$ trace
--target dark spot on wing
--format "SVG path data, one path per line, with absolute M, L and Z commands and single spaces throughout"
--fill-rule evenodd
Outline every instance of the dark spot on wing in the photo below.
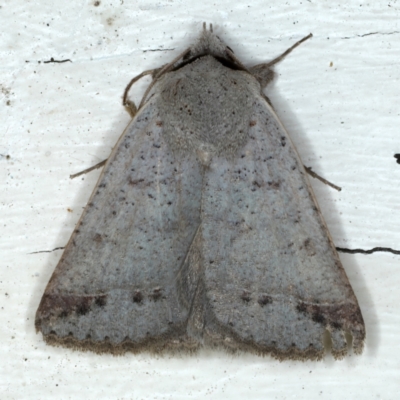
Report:
M 76 311 L 77 314 L 80 315 L 85 315 L 89 312 L 91 307 L 90 306 L 90 299 L 87 299 L 83 298 L 81 303 L 77 306 Z M 84 301 L 87 300 L 89 301 Z
M 162 296 L 162 289 L 159 287 L 158 287 L 154 289 L 153 290 L 149 297 L 154 301 L 158 301 Z
M 335 322 L 335 321 L 331 323 L 332 327 L 335 329 L 340 329 L 342 328 L 342 324 L 339 322 Z
M 260 295 L 258 299 L 258 303 L 262 306 L 264 306 L 273 302 L 272 297 L 267 295 Z
M 248 302 L 251 300 L 250 294 L 251 293 L 246 290 L 244 290 L 241 295 L 242 296 L 240 296 L 243 301 Z
M 143 180 L 145 179 L 139 179 L 133 180 L 130 176 L 128 180 L 129 185 L 133 186 L 138 184 L 145 181 Z
M 307 307 L 305 303 L 301 302 L 299 302 L 296 307 L 297 311 L 301 313 L 307 313 Z
M 103 307 L 106 305 L 106 297 L 108 296 L 104 295 L 100 295 L 95 297 L 95 303 L 97 306 L 102 308 Z
M 311 257 L 315 255 L 316 253 L 315 247 L 313 243 L 310 238 L 307 238 L 303 243 L 303 244 L 304 245 L 300 246 L 300 250 L 302 250 L 304 249 L 307 253 L 308 256 Z
M 98 233 L 96 233 L 93 238 L 94 241 L 98 243 L 101 243 L 102 241 L 102 236 Z
M 313 321 L 318 323 L 323 324 L 325 323 L 325 316 L 324 318 L 323 314 L 317 312 L 312 315 L 312 319 Z
M 269 181 L 268 183 L 267 181 L 269 188 L 274 189 L 276 190 L 280 188 L 280 182 L 278 181 Z
M 134 303 L 141 303 L 143 299 L 143 297 L 142 293 L 138 290 L 136 290 L 133 295 L 132 299 Z
M 299 302 L 296 307 L 298 312 L 308 316 L 315 322 L 325 326 L 330 326 L 335 329 L 340 329 L 350 324 L 354 326 L 363 325 L 363 321 L 362 316 L 357 304 L 346 303 L 318 305 L 315 301 L 313 303 Z

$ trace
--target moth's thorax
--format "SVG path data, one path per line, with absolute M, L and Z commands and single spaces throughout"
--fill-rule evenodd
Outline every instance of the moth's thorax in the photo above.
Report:
M 213 154 L 222 153 L 231 154 L 246 142 L 248 127 L 250 122 L 254 97 L 259 95 L 261 91 L 259 84 L 248 72 L 233 70 L 223 65 L 213 57 L 209 55 L 200 58 L 177 70 L 166 74 L 158 82 L 157 86 L 160 115 L 167 140 L 174 149 L 190 151 L 200 151 Z

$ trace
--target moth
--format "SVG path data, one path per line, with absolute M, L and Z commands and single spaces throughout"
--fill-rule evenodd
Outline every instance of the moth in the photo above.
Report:
M 310 36 L 301 40 L 280 56 L 267 63 L 246 67 L 220 38 L 205 26 L 198 40 L 178 57 L 162 67 L 142 73 L 128 84 L 123 100 L 129 105 L 127 94 L 132 84 L 144 75 L 151 74 L 153 78 L 133 119 L 123 133 L 108 160 L 84 211 L 46 288 L 36 314 L 35 324 L 47 343 L 80 349 L 119 354 L 129 351 L 193 351 L 206 346 L 271 355 L 279 359 L 319 359 L 323 357 L 328 336 L 334 358 L 342 358 L 352 346 L 354 353 L 361 353 L 365 337 L 365 327 L 360 309 L 315 199 L 302 163 L 288 135 L 263 90 L 273 77 L 272 66 Z

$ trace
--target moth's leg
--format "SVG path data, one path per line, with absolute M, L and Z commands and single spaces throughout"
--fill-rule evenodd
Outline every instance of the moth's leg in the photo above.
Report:
M 190 55 L 190 48 L 188 48 L 169 63 L 160 68 L 151 70 L 150 71 L 146 71 L 144 72 L 152 73 L 153 79 L 153 80 L 148 87 L 145 92 L 142 99 L 140 104 L 139 107 L 140 108 L 142 107 L 150 91 L 153 87 L 157 80 L 164 74 L 172 69 L 179 60 L 184 59 L 189 53 Z M 129 90 L 130 86 L 134 83 L 132 81 L 132 84 L 128 85 L 127 89 Z M 140 79 L 141 76 L 137 78 Z M 125 95 L 124 98 L 125 100 Z
M 86 169 L 75 174 L 70 175 L 70 179 L 73 179 L 79 176 L 90 172 L 94 170 L 102 167 L 106 164 L 107 160 L 106 158 L 105 160 L 104 160 L 93 166 Z
M 312 34 L 310 34 L 305 37 L 297 42 L 283 53 L 271 61 L 267 63 L 258 64 L 254 66 L 249 70 L 252 74 L 260 83 L 263 89 L 274 79 L 275 74 L 271 67 L 275 64 L 279 62 L 291 52 L 298 46 L 305 41 L 312 37 Z M 315 178 L 337 190 L 341 191 L 340 187 L 330 182 L 316 173 L 309 167 L 304 166 L 307 173 L 314 178 Z M 265 96 L 265 98 L 270 105 L 272 105 L 268 97 Z
M 128 97 L 128 93 L 133 84 L 143 77 L 151 74 L 153 78 L 155 77 L 160 70 L 160 68 L 155 69 L 143 71 L 143 72 L 132 79 L 129 83 L 125 89 L 123 97 L 123 105 L 132 118 L 134 118 L 136 114 L 138 109 L 135 103 L 127 98 Z M 107 161 L 107 158 L 97 164 L 75 174 L 70 175 L 70 179 L 73 179 L 77 177 L 90 172 L 96 169 L 103 167 Z
M 154 79 L 154 73 L 158 71 L 160 69 L 151 69 L 153 70 L 148 70 L 144 71 L 140 74 L 133 78 L 126 87 L 123 96 L 123 105 L 133 119 L 137 112 L 137 108 L 134 102 L 128 99 L 128 93 L 133 84 L 143 77 L 147 75 L 148 75 L 152 74 Z
M 267 86 L 269 82 L 273 80 L 274 76 L 274 72 L 271 69 L 272 66 L 279 62 L 295 49 L 298 46 L 305 41 L 312 37 L 312 34 L 310 34 L 305 37 L 297 42 L 279 56 L 269 62 L 256 65 L 250 68 L 249 70 L 256 78 L 260 83 L 263 89 Z
M 333 188 L 338 191 L 342 191 L 341 187 L 338 186 L 332 183 L 313 171 L 311 167 L 308 167 L 304 165 L 304 167 L 307 173 L 314 178 L 319 180 L 325 184 Z
M 136 104 L 132 101 L 128 99 L 124 101 L 124 104 L 125 110 L 128 112 L 132 119 L 133 118 L 134 118 L 137 112 L 137 108 Z

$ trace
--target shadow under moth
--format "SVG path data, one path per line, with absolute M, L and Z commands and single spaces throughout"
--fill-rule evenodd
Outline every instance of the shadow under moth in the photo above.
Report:
M 285 129 L 262 90 L 273 78 L 272 66 L 310 36 L 303 39 L 273 61 L 248 68 L 240 62 L 229 47 L 205 25 L 198 41 L 167 65 L 141 74 L 132 80 L 124 95 L 124 103 L 135 108 L 127 99 L 128 90 L 137 79 L 150 74 L 153 78 L 132 120 L 121 136 L 108 160 L 86 207 L 47 286 L 37 311 L 35 325 L 48 343 L 80 349 L 119 354 L 129 351 L 193 351 L 204 346 L 266 354 L 282 359 L 322 359 L 328 334 L 333 357 L 342 358 L 352 345 L 354 353 L 362 353 L 365 336 L 365 327 L 360 309 L 315 199 L 302 163 Z

